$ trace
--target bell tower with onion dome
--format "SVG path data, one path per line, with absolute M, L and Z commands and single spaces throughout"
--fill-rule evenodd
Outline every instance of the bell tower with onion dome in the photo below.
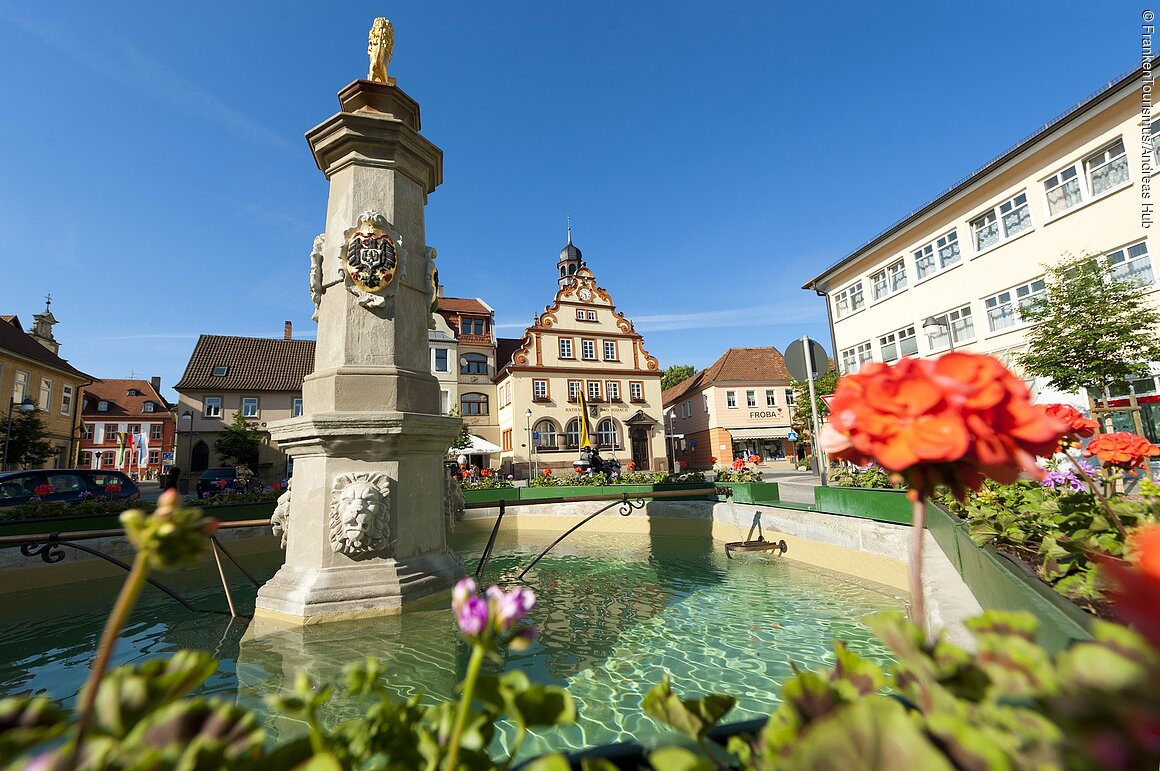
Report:
M 560 251 L 559 260 L 557 265 L 559 274 L 558 283 L 561 289 L 573 283 L 575 274 L 584 264 L 581 250 L 572 243 L 570 220 L 567 229 L 567 242 L 564 248 Z

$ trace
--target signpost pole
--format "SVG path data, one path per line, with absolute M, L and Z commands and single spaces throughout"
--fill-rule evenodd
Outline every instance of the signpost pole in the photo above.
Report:
M 820 427 L 817 402 L 814 382 L 815 378 L 815 366 L 811 342 L 808 336 L 803 336 L 802 340 L 806 361 L 806 372 L 810 398 L 812 422 L 812 447 L 817 464 L 821 485 L 826 487 L 827 483 L 825 471 L 826 467 L 825 457 L 821 447 L 820 438 Z

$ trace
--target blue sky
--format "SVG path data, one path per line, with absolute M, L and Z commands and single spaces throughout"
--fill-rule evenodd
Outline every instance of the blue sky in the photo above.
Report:
M 0 313 L 16 313 L 26 325 L 51 291 L 62 355 L 96 377 L 161 376 L 168 388 L 179 378 L 198 333 L 279 336 L 287 318 L 300 338 L 314 336 L 306 279 L 311 240 L 323 229 L 327 188 L 302 135 L 337 111 L 337 90 L 366 72 L 365 38 L 374 15 L 387 15 L 397 28 L 391 74 L 422 107 L 423 134 L 445 151 L 445 180 L 427 207 L 427 240 L 436 248 L 447 295 L 481 297 L 495 309 L 501 336 L 516 336 L 551 298 L 568 213 L 584 258 L 663 364 L 709 365 L 729 346 L 778 346 L 806 333 L 829 345 L 824 306 L 802 283 L 1139 60 L 1140 8 L 1128 3 L 831 4 L 646 2 L 346 2 L 333 4 L 0 2 Z

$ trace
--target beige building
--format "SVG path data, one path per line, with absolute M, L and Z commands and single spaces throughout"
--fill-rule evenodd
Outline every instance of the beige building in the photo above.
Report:
M 637 470 L 664 470 L 668 468 L 662 424 L 661 373 L 657 360 L 646 352 L 642 336 L 616 307 L 608 292 L 600 287 L 570 238 L 560 254 L 558 288 L 553 301 L 519 340 L 499 340 L 501 366 L 495 380 L 502 463 L 522 476 L 530 464 L 538 471 L 546 468 L 570 470 L 579 455 L 580 415 L 579 394 L 583 391 L 588 406 L 593 445 L 600 448 L 602 456 L 635 461 Z
M 439 382 L 440 394 L 440 412 L 447 415 L 458 403 L 458 345 L 454 331 L 442 314 L 434 313 L 428 335 L 431 372 Z
M 1144 92 L 1144 73 L 1138 70 L 1107 85 L 1102 91 L 1071 109 L 805 284 L 827 299 L 837 363 L 843 372 L 855 371 L 864 361 L 892 361 L 903 355 L 932 356 L 954 348 L 989 353 L 1009 362 L 1026 347 L 1026 326 L 1019 309 L 1045 291 L 1043 264 L 1057 261 L 1064 253 L 1100 255 L 1122 275 L 1156 287 L 1151 234 L 1153 216 L 1152 185 L 1158 164 L 1152 137 L 1159 128 L 1141 108 L 1150 104 Z M 1038 401 L 1066 399 L 1086 406 L 1083 396 L 1050 393 L 1043 382 L 1030 383 Z M 1136 383 L 1138 393 L 1158 394 L 1155 377 Z
M 483 467 L 494 465 L 493 451 L 498 453 L 500 436 L 496 407 L 496 389 L 493 379 L 497 371 L 494 310 L 479 298 L 465 298 L 445 297 L 440 294 L 436 314 L 442 318 L 455 337 L 455 355 L 448 362 L 452 373 L 458 373 L 449 401 L 467 423 L 475 448 L 466 452 L 470 463 Z M 446 375 L 438 368 L 443 365 L 442 345 L 432 342 L 432 371 L 441 382 L 442 391 Z
M 42 464 L 45 468 L 68 468 L 74 466 L 80 437 L 80 402 L 82 389 L 93 382 L 94 378 L 76 369 L 58 355 L 60 345 L 54 338 L 52 328 L 57 322 L 46 304 L 45 311 L 35 315 L 33 330 L 25 332 L 17 316 L 0 316 L 0 391 L 3 401 L 0 406 L 3 422 L 0 427 L 7 429 L 13 410 L 20 411 L 22 402 L 31 400 L 29 407 L 39 411 L 47 432 L 46 440 L 55 448 L 55 454 Z
M 289 322 L 283 339 L 209 335 L 200 335 L 182 378 L 175 386 L 180 398 L 175 410 L 177 420 L 177 454 L 174 463 L 183 470 L 182 485 L 191 484 L 207 468 L 226 465 L 215 449 L 215 443 L 240 409 L 244 418 L 261 431 L 263 442 L 259 457 L 258 477 L 267 483 L 281 480 L 288 475 L 287 458 L 269 439 L 266 424 L 303 414 L 302 385 L 304 377 L 314 370 L 315 341 L 292 339 Z
M 664 392 L 662 396 L 669 428 L 670 451 L 683 468 L 709 469 L 716 465 L 728 465 L 735 459 L 758 455 L 763 465 L 794 457 L 794 443 L 789 440 L 793 410 L 793 392 L 781 353 L 774 347 L 729 348 L 714 364 Z

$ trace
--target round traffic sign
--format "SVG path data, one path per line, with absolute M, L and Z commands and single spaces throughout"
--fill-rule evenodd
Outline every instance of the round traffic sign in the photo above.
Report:
M 812 355 L 812 368 L 807 367 L 806 349 L 802 339 L 795 340 L 786 347 L 784 358 L 786 367 L 792 377 L 796 380 L 817 380 L 826 370 L 829 364 L 828 355 L 824 347 L 816 341 L 806 338 L 809 343 L 809 348 Z

